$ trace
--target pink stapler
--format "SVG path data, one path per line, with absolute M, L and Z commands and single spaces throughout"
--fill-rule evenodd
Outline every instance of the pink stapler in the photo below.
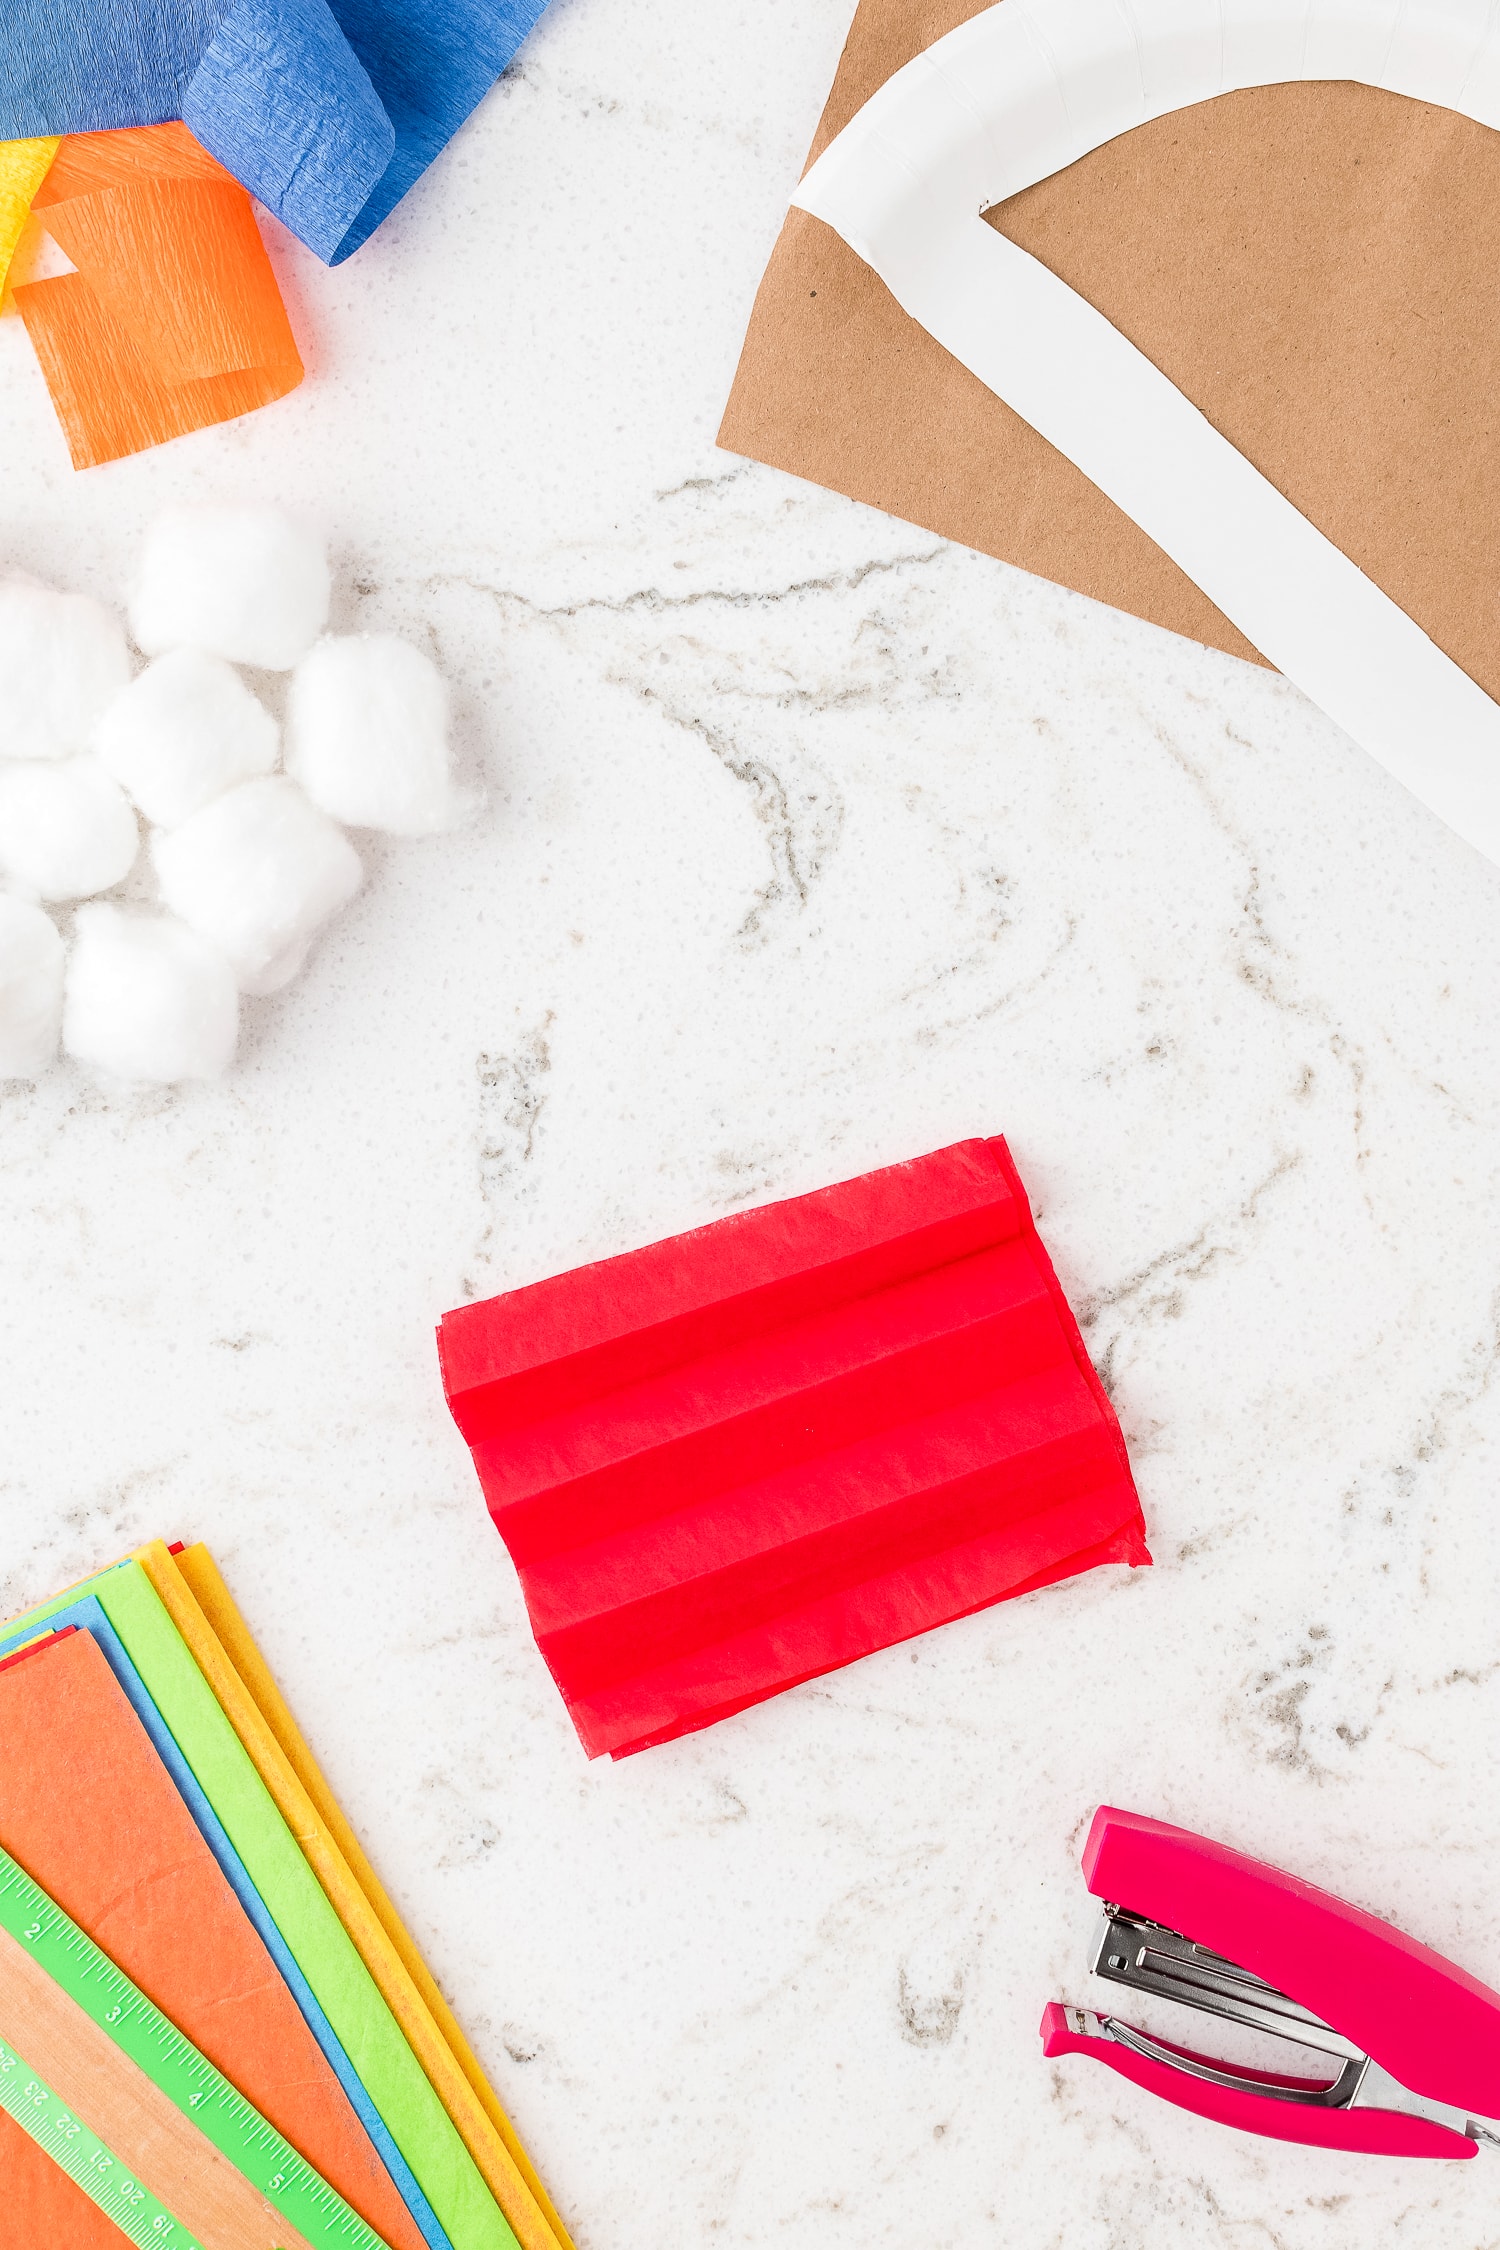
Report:
M 1170 2044 L 1104 2013 L 1051 2002 L 1040 2027 L 1047 2055 L 1087 2054 L 1173 2104 L 1259 2135 L 1368 2153 L 1447 2158 L 1472 2158 L 1481 2140 L 1500 2147 L 1500 1996 L 1416 1941 L 1324 1891 L 1204 1838 L 1150 1819 L 1104 1806 L 1095 1816 L 1081 1861 L 1089 1891 L 1106 1904 L 1090 1970 L 1111 1982 L 1173 2001 L 1336 2058 L 1337 2076 L 1312 2079 L 1241 2067 Z

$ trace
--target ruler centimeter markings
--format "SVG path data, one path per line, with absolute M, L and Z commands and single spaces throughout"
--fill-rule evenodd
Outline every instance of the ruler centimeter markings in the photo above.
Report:
M 78 2185 L 138 2250 L 169 2244 L 171 2250 L 205 2250 L 68 2107 L 8 2043 L 0 2038 L 0 2108 Z
M 68 1996 L 316 2250 L 388 2250 L 382 2238 L 354 2211 L 22 1869 L 0 1847 L 0 1924 Z M 199 2250 L 192 2237 L 166 2214 L 139 2238 L 123 2227 L 131 2241 L 171 2242 L 174 2250 Z M 5 2101 L 4 2106 L 29 2133 L 32 2126 Z M 69 2169 L 55 2146 L 43 2141 L 49 2154 Z M 39 2092 L 50 2097 L 50 2090 L 28 2070 Z M 19 2025 L 0 2027 L 8 2042 Z M 9 2085 L 15 2073 L 0 2072 L 0 2084 Z M 58 2101 L 55 2110 L 71 2118 Z

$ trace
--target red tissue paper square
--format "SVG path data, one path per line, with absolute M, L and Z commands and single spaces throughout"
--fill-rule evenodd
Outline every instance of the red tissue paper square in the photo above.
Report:
M 795 1684 L 970 1612 L 1103 1563 L 1149 1564 L 1143 1520 L 1121 1432 L 1042 1243 L 1005 1141 L 974 1140 L 800 1197 L 772 1204 L 447 1314 L 437 1332 L 446 1397 L 472 1452 L 491 1513 L 519 1573 L 534 1632 L 588 1754 L 621 1756 L 699 1728 Z

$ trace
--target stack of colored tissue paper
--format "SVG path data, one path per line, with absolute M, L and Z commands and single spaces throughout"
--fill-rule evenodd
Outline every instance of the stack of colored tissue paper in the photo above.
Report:
M 327 635 L 331 578 L 321 543 L 272 507 L 175 508 L 149 527 L 129 615 L 141 670 L 119 619 L 97 602 L 13 576 L 0 582 L 0 1078 L 37 1076 L 59 1053 L 122 1078 L 159 1083 L 220 1075 L 236 1051 L 241 995 L 270 994 L 297 976 L 322 928 L 358 891 L 364 874 L 347 826 L 413 837 L 451 826 L 460 806 L 449 768 L 447 688 L 428 656 L 393 635 Z M 239 668 L 287 676 L 284 729 Z
M 520 1578 L 536 1639 L 588 1754 L 624 1755 L 693 1731 L 794 1685 L 956 1618 L 1104 1564 L 1149 1564 L 1142 1514 L 1121 1432 L 1046 1252 L 1004 1140 L 973 1140 L 448 1313 L 438 1335 L 446 1394 Z
M 377 2240 L 392 2250 L 570 2250 L 568 2236 L 482 2068 L 326 1783 L 207 1550 L 155 1542 L 0 1627 L 0 1848 L 77 1927 L 318 2176 L 328 2240 Z M 71 2177 L 21 2111 L 0 2111 L 0 2245 L 7 2249 L 119 2250 L 125 2237 L 101 2207 L 106 2187 L 91 2170 Z M 262 2242 L 303 2240 L 265 2203 Z M 78 2016 L 80 2052 L 97 2055 L 107 2032 Z M 7 2021 L 4 2035 L 21 2046 L 25 2027 Z M 112 2035 L 130 2052 L 129 2023 Z

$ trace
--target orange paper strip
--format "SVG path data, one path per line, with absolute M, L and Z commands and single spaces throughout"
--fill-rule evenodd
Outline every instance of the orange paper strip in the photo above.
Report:
M 77 272 L 19 286 L 15 292 L 77 468 L 98 465 L 251 411 L 295 389 L 304 370 L 247 194 L 179 123 L 66 139 L 32 205 Z

